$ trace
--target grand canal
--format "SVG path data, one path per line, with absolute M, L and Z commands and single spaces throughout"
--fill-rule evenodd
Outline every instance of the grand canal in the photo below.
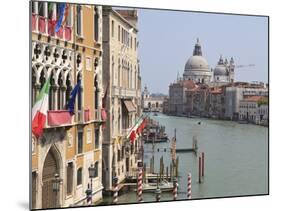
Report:
M 261 194 L 268 194 L 268 128 L 249 124 L 240 124 L 235 122 L 227 121 L 192 118 L 168 116 L 160 114 L 157 116 L 150 116 L 166 128 L 166 132 L 171 140 L 173 136 L 175 127 L 177 130 L 177 148 L 191 148 L 192 144 L 192 137 L 196 135 L 198 142 L 199 152 L 205 152 L 205 174 L 203 183 L 198 184 L 198 156 L 190 152 L 186 153 L 177 153 L 179 160 L 179 190 L 178 199 L 186 199 L 187 185 L 187 174 L 189 171 L 192 175 L 192 198 L 203 198 L 233 196 Z M 169 149 L 171 142 L 156 144 L 155 149 L 155 170 L 158 171 L 159 167 L 159 159 L 163 154 L 165 166 L 169 166 L 171 161 L 171 157 Z M 118 203 L 133 203 L 137 202 L 135 192 L 130 192 L 119 196 Z M 145 144 L 144 162 L 149 166 L 149 161 L 152 155 L 152 144 Z M 155 201 L 155 193 L 143 193 L 144 202 Z M 172 192 L 167 192 L 161 194 L 161 200 L 172 200 Z M 105 197 L 104 202 L 111 202 L 110 197 Z M 197 124 L 200 120 L 201 124 Z

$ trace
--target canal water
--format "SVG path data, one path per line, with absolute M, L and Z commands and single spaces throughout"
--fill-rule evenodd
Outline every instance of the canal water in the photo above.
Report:
M 198 184 L 198 156 L 191 152 L 185 152 L 177 153 L 179 160 L 179 190 L 178 199 L 186 199 L 187 195 L 187 174 L 191 172 L 192 178 L 192 198 L 201 198 L 220 197 L 263 194 L 268 194 L 268 128 L 260 126 L 248 124 L 241 124 L 230 121 L 215 120 L 195 118 L 177 117 L 160 114 L 157 116 L 150 116 L 161 125 L 165 126 L 167 134 L 171 140 L 174 135 L 175 127 L 177 131 L 177 148 L 192 148 L 192 137 L 196 135 L 198 142 L 199 152 L 205 152 L 205 175 L 202 183 Z M 171 155 L 170 150 L 171 142 L 159 143 L 155 145 L 155 171 L 159 172 L 160 158 L 163 154 L 166 173 L 166 166 L 170 166 L 171 160 Z M 118 203 L 137 203 L 136 192 L 130 192 L 119 196 Z M 144 161 L 149 168 L 149 161 L 152 155 L 152 144 L 145 144 Z M 144 202 L 155 201 L 155 193 L 143 193 Z M 161 200 L 172 200 L 172 192 L 161 193 Z M 112 200 L 107 197 L 104 200 L 108 202 Z

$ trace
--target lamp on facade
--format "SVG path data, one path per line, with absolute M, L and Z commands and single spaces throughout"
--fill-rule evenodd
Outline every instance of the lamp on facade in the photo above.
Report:
M 60 179 L 58 174 L 57 173 L 54 175 L 55 177 L 52 182 L 53 182 L 52 187 L 53 191 L 55 194 L 55 199 L 54 204 L 55 202 L 54 207 L 58 207 L 58 194 L 60 190 L 60 184 L 62 180 L 63 179 Z

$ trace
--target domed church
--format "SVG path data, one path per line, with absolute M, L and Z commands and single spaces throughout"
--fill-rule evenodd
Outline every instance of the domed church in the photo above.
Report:
M 193 53 L 193 57 L 192 55 L 187 61 L 185 65 L 185 67 L 183 75 L 183 79 L 186 80 L 191 80 L 195 82 L 204 83 L 208 83 L 211 81 L 212 77 L 212 73 L 210 69 L 207 61 L 202 55 L 202 49 L 198 39 L 197 37 L 197 42 L 195 45 Z
M 216 67 L 215 67 L 213 72 L 214 74 L 214 82 L 217 83 L 225 83 L 234 82 L 234 60 L 232 56 L 229 64 L 227 59 L 226 58 L 224 62 L 222 56 L 220 56 L 220 58 L 218 62 Z

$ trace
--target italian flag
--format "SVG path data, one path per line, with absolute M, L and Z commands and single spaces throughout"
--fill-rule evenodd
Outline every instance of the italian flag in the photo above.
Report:
M 139 129 L 142 124 L 144 121 L 145 120 L 141 117 L 136 123 L 127 136 L 127 139 L 131 139 L 130 140 L 132 144 L 135 140 L 137 138 L 142 134 L 138 133 L 140 132 Z
M 43 128 L 45 124 L 47 115 L 48 105 L 48 97 L 50 86 L 50 79 L 48 79 L 43 86 L 43 87 L 40 92 L 32 109 L 32 132 L 37 138 L 42 135 L 43 131 Z

